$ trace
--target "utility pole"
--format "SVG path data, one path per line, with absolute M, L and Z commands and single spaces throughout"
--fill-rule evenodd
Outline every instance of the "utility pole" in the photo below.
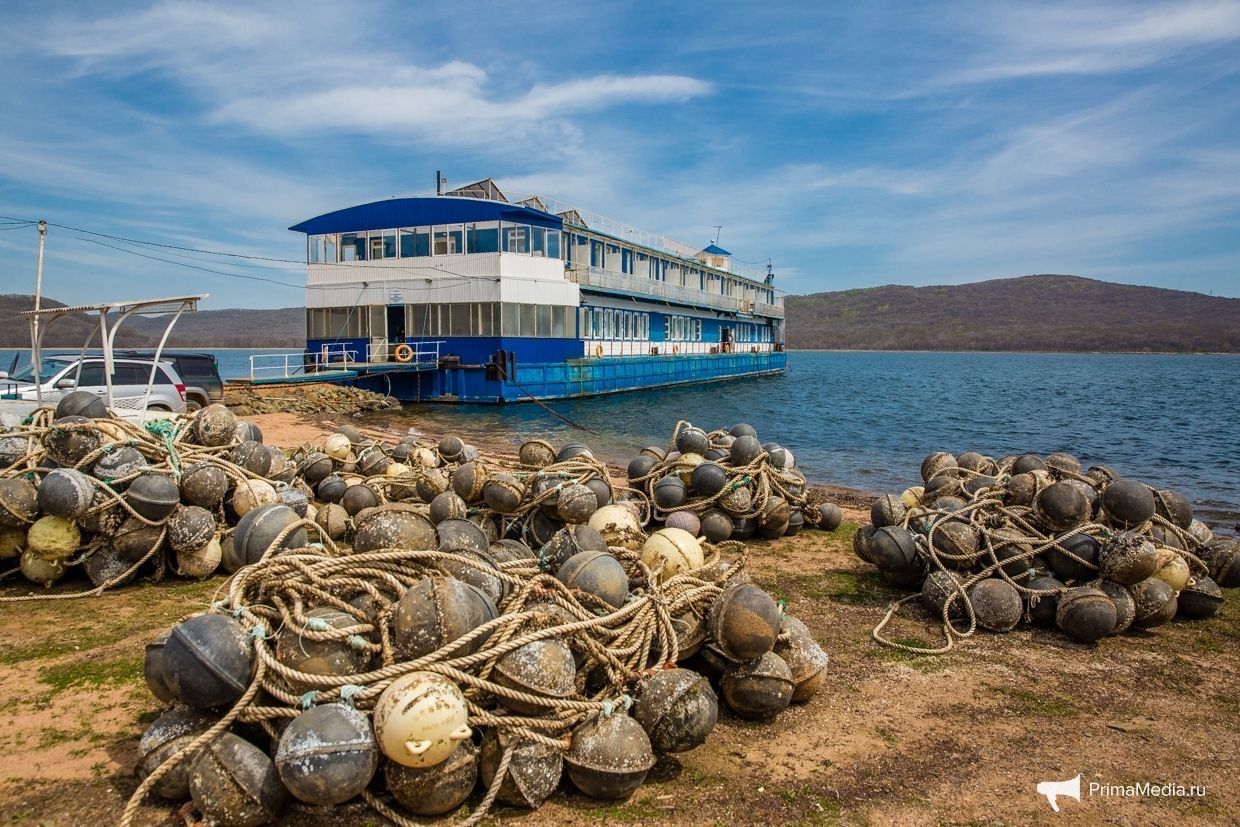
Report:
M 31 332 L 32 336 L 32 362 L 33 366 L 37 406 L 42 407 L 41 380 L 40 328 L 40 320 L 37 313 L 41 308 L 41 292 L 47 224 L 46 220 L 39 220 L 38 225 L 39 240 L 34 305 L 35 315 L 32 320 Z

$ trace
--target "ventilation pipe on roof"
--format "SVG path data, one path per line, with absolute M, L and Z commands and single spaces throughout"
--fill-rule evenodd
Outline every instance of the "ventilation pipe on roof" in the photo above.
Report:
M 436 172 L 436 195 L 443 195 L 443 179 L 441 173 L 438 169 Z

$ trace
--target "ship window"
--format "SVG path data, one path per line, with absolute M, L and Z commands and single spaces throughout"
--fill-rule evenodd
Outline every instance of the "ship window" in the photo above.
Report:
M 322 251 L 322 236 L 307 236 L 307 263 L 317 263 L 321 261 Z
M 448 314 L 448 335 L 466 337 L 470 335 L 469 304 L 461 303 L 453 303 L 442 306 Z
M 341 235 L 341 262 L 347 262 L 365 260 L 366 246 L 366 238 L 365 234 L 347 233 Z
M 504 252 L 520 253 L 529 253 L 529 227 L 525 226 L 516 226 L 508 225 L 503 227 L 503 248 Z
M 547 305 L 537 305 L 537 336 L 546 337 L 551 335 L 551 315 L 551 306 Z
M 497 225 L 491 224 L 470 224 L 466 226 L 467 236 L 467 253 L 494 253 L 499 251 L 499 230 Z
M 546 255 L 550 258 L 561 258 L 561 234 L 559 230 L 549 229 L 546 233 Z
M 464 251 L 463 242 L 463 225 L 442 225 L 434 227 L 434 255 L 446 255 L 459 254 Z
M 592 331 L 592 315 L 589 308 L 581 308 L 578 313 L 579 319 L 578 323 L 580 334 L 580 338 L 586 339 L 593 338 Z
M 568 331 L 569 323 L 571 318 L 568 307 L 562 306 L 554 306 L 552 309 L 552 325 L 551 336 L 559 338 L 563 338 L 569 335 Z
M 520 336 L 533 337 L 537 335 L 536 328 L 536 306 L 529 304 L 519 304 L 520 316 Z
M 381 235 L 377 234 L 369 237 L 369 248 L 370 252 L 369 257 L 372 260 L 379 260 L 384 258 L 384 240 Z
M 532 255 L 542 257 L 546 256 L 546 229 L 542 227 L 531 227 L 531 247 L 530 251 Z
M 336 263 L 337 259 L 337 246 L 338 236 L 334 234 L 322 236 L 323 240 L 323 250 L 322 261 L 328 263 Z
M 602 243 L 596 240 L 591 240 L 590 263 L 591 267 L 602 267 Z

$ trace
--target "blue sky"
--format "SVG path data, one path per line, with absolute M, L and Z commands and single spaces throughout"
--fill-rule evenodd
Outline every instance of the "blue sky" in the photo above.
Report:
M 284 229 L 297 221 L 353 203 L 432 191 L 436 168 L 455 186 L 490 174 L 511 192 L 546 194 L 645 229 L 704 245 L 722 224 L 721 244 L 745 261 L 773 260 L 779 285 L 793 293 L 893 284 L 935 285 L 1050 271 L 1240 297 L 1240 2 L 1032 3 L 981 2 L 488 4 L 456 3 L 193 3 L 4 3 L 0 14 L 0 213 L 167 244 L 290 259 L 303 257 L 302 237 Z M 148 260 L 82 240 L 80 233 L 52 227 L 45 275 L 47 294 L 72 303 L 209 290 L 211 307 L 301 305 L 300 290 Z M 30 292 L 35 268 L 35 232 L 0 224 L 0 292 Z M 297 284 L 304 273 L 294 264 L 178 259 L 194 266 Z

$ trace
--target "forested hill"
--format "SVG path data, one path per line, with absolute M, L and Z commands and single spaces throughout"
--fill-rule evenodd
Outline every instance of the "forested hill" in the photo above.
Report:
M 1240 300 L 1175 290 L 1117 284 L 1066 275 L 1035 275 L 960 285 L 920 287 L 888 286 L 786 297 L 788 347 L 806 349 L 1076 351 L 1240 352 Z
M 238 309 L 207 310 L 184 314 L 174 326 L 169 342 L 170 347 L 303 347 L 305 343 L 305 312 L 303 308 L 283 308 L 270 310 Z M 0 295 L 0 347 L 30 347 L 28 324 L 17 312 L 33 308 L 33 297 L 29 295 Z M 96 316 L 75 315 L 61 318 L 47 327 L 44 346 L 61 348 L 80 347 L 86 337 L 98 324 Z M 117 334 L 117 345 L 127 347 L 155 347 L 169 317 L 150 318 L 132 318 L 126 321 Z M 44 298 L 44 307 L 65 306 L 61 302 Z M 99 346 L 97 333 L 92 345 Z

